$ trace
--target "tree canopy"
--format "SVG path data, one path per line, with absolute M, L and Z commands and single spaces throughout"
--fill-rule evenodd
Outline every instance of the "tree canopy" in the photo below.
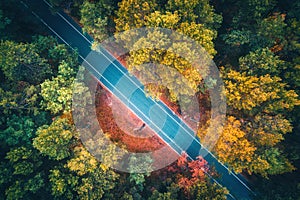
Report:
M 144 84 L 147 94 L 157 99 L 162 99 L 171 105 L 175 105 L 180 116 L 180 102 L 188 101 L 194 94 L 199 102 L 200 116 L 197 133 L 201 140 L 206 137 L 210 129 L 210 123 L 218 118 L 210 115 L 212 107 L 207 82 L 211 66 L 193 62 L 195 57 L 199 56 L 193 49 L 193 45 L 187 42 L 185 37 L 180 37 L 173 32 L 182 34 L 201 46 L 207 53 L 203 61 L 209 58 L 214 60 L 222 78 L 227 105 L 227 115 L 222 128 L 217 130 L 220 136 L 212 149 L 213 154 L 233 171 L 247 175 L 258 195 L 256 199 L 299 199 L 300 112 L 300 80 L 300 28 L 299 1 L 287 0 L 225 0 L 219 1 L 195 0 L 50 0 L 52 13 L 60 10 L 66 13 L 82 26 L 84 32 L 92 36 L 96 45 L 102 42 L 109 37 L 115 37 L 129 52 L 119 57 L 124 66 Z M 54 37 L 48 36 L 48 29 L 17 0 L 0 1 L 0 190 L 0 199 L 135 199 L 139 200 L 170 199 L 225 199 L 229 191 L 210 181 L 208 177 L 218 177 L 218 173 L 202 156 L 191 162 L 184 153 L 175 162 L 160 170 L 152 171 L 153 157 L 146 157 L 139 163 L 136 156 L 125 157 L 117 152 L 117 147 L 127 150 L 120 140 L 111 137 L 116 130 L 112 128 L 103 134 L 113 143 L 108 146 L 103 138 L 99 138 L 94 126 L 86 134 L 93 139 L 87 140 L 82 138 L 74 123 L 72 106 L 80 106 L 91 104 L 90 99 L 94 96 L 89 85 L 82 82 L 75 81 L 78 70 L 86 76 L 85 69 L 80 66 L 77 52 L 58 42 Z M 129 173 L 121 172 L 110 167 L 122 158 Z M 147 34 L 137 37 L 138 29 L 143 27 L 151 29 Z M 83 94 L 82 98 L 72 103 L 73 94 Z M 102 113 L 108 114 L 112 109 L 107 105 Z M 211 85 L 220 84 L 210 76 Z M 85 147 L 86 142 L 91 145 L 93 152 Z M 88 118 L 90 114 L 86 112 L 80 119 Z M 147 171 L 145 174 L 135 173 L 142 170 Z M 101 109 L 97 102 L 94 109 Z M 96 89 L 96 93 L 105 91 Z M 113 124 L 112 120 L 104 123 Z M 196 64 L 202 67 L 197 69 Z

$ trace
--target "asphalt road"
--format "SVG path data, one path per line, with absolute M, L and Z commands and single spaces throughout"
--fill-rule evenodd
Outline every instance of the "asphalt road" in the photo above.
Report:
M 46 26 L 49 28 L 50 32 L 62 42 L 77 50 L 84 66 L 109 90 L 126 105 L 142 120 L 152 129 L 175 151 L 180 155 L 184 149 L 190 159 L 195 159 L 200 155 L 207 155 L 203 158 L 208 162 L 210 166 L 214 166 L 216 170 L 222 177 L 215 179 L 211 177 L 213 181 L 227 188 L 230 192 L 227 199 L 251 199 L 253 193 L 242 176 L 229 171 L 227 167 L 218 161 L 215 156 L 202 147 L 199 138 L 194 136 L 193 130 L 182 120 L 171 111 L 166 105 L 159 101 L 154 101 L 151 97 L 146 97 L 143 85 L 134 76 L 130 76 L 126 68 L 107 51 L 101 47 L 100 52 L 91 51 L 91 44 L 93 40 L 89 35 L 83 33 L 80 27 L 72 19 L 62 12 L 54 13 L 50 12 L 50 4 L 43 0 L 25 0 L 20 2 Z

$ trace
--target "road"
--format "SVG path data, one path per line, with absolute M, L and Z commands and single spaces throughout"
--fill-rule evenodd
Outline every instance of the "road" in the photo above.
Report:
M 206 155 L 204 158 L 210 165 L 215 167 L 216 171 L 222 176 L 216 179 L 211 177 L 211 179 L 220 185 L 226 187 L 229 191 L 228 199 L 251 199 L 253 193 L 242 176 L 229 171 L 227 167 L 218 161 L 215 156 L 201 145 L 199 138 L 194 136 L 194 131 L 180 118 L 169 109 L 166 105 L 159 101 L 156 101 L 149 97 L 146 97 L 143 85 L 134 76 L 130 76 L 125 67 L 113 56 L 102 47 L 100 52 L 91 51 L 91 45 L 93 40 L 88 34 L 83 34 L 82 30 L 72 19 L 62 12 L 59 12 L 54 14 L 50 12 L 50 4 L 43 0 L 22 0 L 21 3 L 48 28 L 53 35 L 57 37 L 60 41 L 77 50 L 81 59 L 84 61 L 83 64 L 108 90 L 118 98 L 154 131 L 176 152 L 181 155 L 182 151 L 185 150 L 189 158 L 194 160 L 200 155 Z

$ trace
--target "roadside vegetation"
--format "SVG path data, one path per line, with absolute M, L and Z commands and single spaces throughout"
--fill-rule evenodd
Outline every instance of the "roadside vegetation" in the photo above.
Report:
M 261 199 L 297 199 L 300 195 L 300 128 L 299 124 L 300 114 L 300 51 L 300 30 L 299 1 L 287 0 L 114 0 L 50 0 L 54 10 L 62 9 L 77 20 L 86 32 L 94 38 L 96 44 L 119 32 L 142 27 L 159 27 L 171 29 L 187 35 L 193 39 L 204 48 L 215 62 L 222 76 L 227 100 L 227 114 L 223 129 L 213 151 L 216 156 L 232 170 L 246 176 Z M 71 108 L 75 76 L 81 66 L 76 53 L 50 35 L 48 30 L 21 5 L 18 0 L 6 1 L 0 0 L 0 189 L 0 199 L 149 199 L 226 199 L 227 190 L 211 182 L 205 173 L 215 176 L 219 176 L 206 162 L 203 158 L 191 162 L 183 155 L 171 165 L 148 174 L 122 173 L 107 167 L 93 157 L 85 148 L 74 125 Z M 189 81 L 192 88 L 197 91 L 197 97 L 202 103 L 199 108 L 201 117 L 199 122 L 198 137 L 205 138 L 210 121 L 209 93 L 205 90 L 203 79 L 194 71 L 193 66 L 180 56 L 171 55 L 170 51 L 161 51 L 149 48 L 139 51 L 130 52 L 121 59 L 130 72 L 138 75 L 149 70 L 140 66 L 144 63 L 153 62 L 165 65 L 178 71 Z M 110 94 L 99 85 L 96 104 L 98 120 L 105 131 L 115 143 L 131 151 L 142 152 L 159 148 L 165 144 L 148 129 L 143 134 L 153 135 L 147 139 L 137 139 L 128 135 L 117 126 L 109 99 Z M 155 98 L 161 98 L 177 112 L 178 95 L 175 91 L 185 92 L 171 84 L 163 87 L 156 84 L 147 84 L 146 91 Z M 128 109 L 124 108 L 117 114 L 127 116 L 120 122 L 134 126 L 140 123 Z M 157 70 L 159 82 L 169 82 L 175 78 L 171 75 Z M 108 154 L 112 162 L 118 158 L 113 148 L 110 148 Z M 141 42 L 157 38 L 153 34 L 134 42 Z M 128 168 L 133 170 L 136 166 L 133 157 Z M 77 92 L 86 92 L 87 88 L 77 87 Z M 166 44 L 171 50 L 176 44 Z

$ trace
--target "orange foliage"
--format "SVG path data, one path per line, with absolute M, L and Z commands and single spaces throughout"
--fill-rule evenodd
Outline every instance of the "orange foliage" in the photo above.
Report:
M 205 179 L 205 174 L 209 172 L 209 169 L 207 161 L 200 156 L 195 160 L 192 161 L 187 159 L 187 154 L 183 153 L 181 157 L 178 158 L 177 162 L 172 165 L 168 167 L 168 171 L 173 173 L 177 173 L 177 181 L 178 185 L 186 191 L 188 191 L 190 187 L 199 181 L 204 181 Z
M 61 115 L 60 118 L 63 119 L 67 119 L 70 124 L 73 124 L 74 123 L 73 120 L 72 112 L 70 111 L 71 112 L 66 112 Z
M 133 152 L 148 152 L 156 150 L 166 145 L 149 127 L 147 131 L 153 133 L 149 133 L 150 137 L 136 137 L 129 133 L 124 132 L 118 125 L 115 120 L 114 114 L 111 107 L 109 105 L 110 102 L 107 99 L 109 92 L 99 88 L 98 86 L 98 90 L 102 90 L 102 92 L 96 92 L 96 111 L 99 123 L 104 133 L 108 133 L 111 139 L 126 147 L 127 150 Z M 129 120 L 134 124 L 142 124 L 142 122 L 135 114 L 131 112 L 127 109 L 128 116 L 131 116 Z M 138 119 L 138 123 L 136 122 Z M 116 99 L 113 100 L 117 101 Z

